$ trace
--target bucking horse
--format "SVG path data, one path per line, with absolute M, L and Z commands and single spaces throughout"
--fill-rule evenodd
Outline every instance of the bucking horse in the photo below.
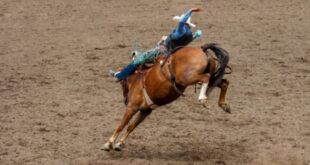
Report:
M 221 88 L 218 104 L 225 112 L 230 112 L 230 107 L 225 100 L 226 93 L 229 83 L 229 81 L 223 77 L 226 72 L 225 69 L 228 68 L 229 56 L 228 52 L 215 43 L 204 44 L 201 48 L 193 47 L 183 47 L 167 57 L 163 55 L 158 58 L 153 66 L 147 69 L 142 70 L 138 70 L 132 75 L 126 79 L 120 82 L 123 88 L 123 94 L 125 98 L 126 109 L 124 115 L 117 128 L 113 133 L 108 142 L 103 145 L 101 149 L 107 151 L 113 149 L 118 151 L 122 150 L 129 135 L 156 107 L 170 103 L 180 97 L 188 86 L 200 83 L 201 87 L 198 100 L 206 107 L 209 94 L 216 87 Z M 125 127 L 137 112 L 139 112 L 134 120 L 127 128 L 127 130 L 123 137 L 114 145 L 117 138 L 120 133 Z

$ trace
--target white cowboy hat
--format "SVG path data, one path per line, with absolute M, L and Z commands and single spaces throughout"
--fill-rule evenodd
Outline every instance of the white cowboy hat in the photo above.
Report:
M 189 17 L 186 23 L 192 27 L 196 27 L 196 25 L 192 23 L 191 22 L 191 17 Z M 175 16 L 172 18 L 174 21 L 178 21 L 179 23 L 179 21 L 183 16 L 184 15 L 180 16 Z

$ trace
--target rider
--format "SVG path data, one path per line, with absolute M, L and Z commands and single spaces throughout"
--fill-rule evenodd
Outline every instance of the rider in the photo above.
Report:
M 198 12 L 201 10 L 198 8 L 192 8 L 184 13 L 182 16 L 174 16 L 172 20 L 179 21 L 177 28 L 173 30 L 173 32 L 167 37 L 168 36 L 163 36 L 161 40 L 156 44 L 155 48 L 152 49 L 148 51 L 139 53 L 140 52 L 133 52 L 134 59 L 133 60 L 130 64 L 125 67 L 122 71 L 114 73 L 114 75 L 117 79 L 118 80 L 122 80 L 128 77 L 129 76 L 136 70 L 137 66 L 151 61 L 160 54 L 162 49 L 163 45 L 168 52 L 172 52 L 178 49 L 187 45 L 194 40 L 200 37 L 201 37 L 202 33 L 201 30 L 198 30 L 193 34 L 191 30 L 191 27 L 196 27 L 196 25 L 190 22 L 192 12 Z

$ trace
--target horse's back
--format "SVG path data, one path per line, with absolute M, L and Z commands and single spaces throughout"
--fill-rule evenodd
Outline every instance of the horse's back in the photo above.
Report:
M 198 69 L 198 68 L 206 65 L 207 63 L 207 57 L 206 55 L 201 48 L 190 47 L 186 47 L 182 49 L 181 49 L 174 54 L 172 59 L 174 64 L 174 65 L 178 65 L 178 67 L 193 67 Z
M 192 76 L 194 76 L 198 74 L 202 74 L 205 70 L 207 66 L 208 60 L 207 56 L 206 55 L 201 48 L 190 47 L 186 47 L 182 49 L 181 49 L 174 54 L 172 60 L 172 64 L 174 68 L 174 71 L 176 75 L 179 79 L 179 81 L 183 82 L 187 80 L 188 79 L 192 79 Z

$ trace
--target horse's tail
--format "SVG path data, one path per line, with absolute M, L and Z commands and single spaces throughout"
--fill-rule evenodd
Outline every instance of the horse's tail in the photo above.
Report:
M 218 86 L 221 82 L 225 73 L 225 70 L 228 66 L 229 59 L 229 55 L 227 51 L 220 47 L 218 44 L 214 43 L 208 43 L 210 44 L 206 44 L 201 47 L 206 54 L 208 49 L 212 50 L 217 58 L 219 65 L 218 69 L 211 75 L 209 83 L 209 87 L 213 87 Z

